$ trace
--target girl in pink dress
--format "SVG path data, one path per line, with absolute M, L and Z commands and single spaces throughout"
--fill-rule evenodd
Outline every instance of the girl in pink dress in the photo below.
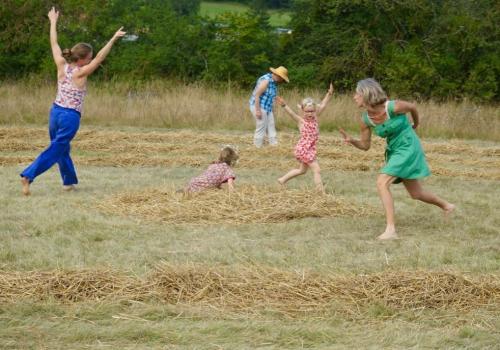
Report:
M 234 189 L 233 183 L 236 177 L 234 172 L 231 167 L 235 165 L 239 157 L 236 151 L 230 146 L 224 146 L 221 150 L 218 161 L 211 164 L 204 173 L 196 177 L 192 178 L 188 184 L 184 189 L 184 193 L 193 193 L 202 191 L 206 189 L 215 188 L 220 188 L 223 183 L 227 183 L 230 191 Z
M 316 188 L 319 192 L 324 193 L 324 189 L 321 178 L 319 165 L 316 156 L 317 151 L 316 146 L 319 136 L 319 130 L 317 118 L 325 108 L 327 104 L 330 100 L 333 94 L 333 87 L 331 83 L 329 89 L 321 104 L 317 105 L 312 98 L 305 98 L 299 106 L 303 113 L 302 117 L 297 114 L 288 106 L 283 98 L 278 95 L 277 101 L 291 117 L 297 121 L 301 135 L 300 139 L 295 148 L 295 157 L 300 163 L 299 168 L 290 170 L 288 173 L 278 179 L 278 181 L 282 186 L 289 180 L 297 176 L 305 174 L 310 167 L 313 172 L 314 180 Z

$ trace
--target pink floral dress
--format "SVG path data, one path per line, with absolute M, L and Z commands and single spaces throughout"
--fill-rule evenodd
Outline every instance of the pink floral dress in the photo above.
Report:
M 84 99 L 86 92 L 86 88 L 80 89 L 74 85 L 72 80 L 74 72 L 79 69 L 79 67 L 66 64 L 64 67 L 65 75 L 64 79 L 58 81 L 58 89 L 56 98 L 55 103 L 61 107 L 73 109 L 81 113 Z
M 185 191 L 192 192 L 197 192 L 201 191 L 205 189 L 214 188 L 219 188 L 222 184 L 227 182 L 230 179 L 234 179 L 236 178 L 235 174 L 229 165 L 224 162 L 217 162 L 210 165 L 204 173 L 195 178 L 191 179 Z
M 297 160 L 303 163 L 307 164 L 311 163 L 316 160 L 317 148 L 317 142 L 319 138 L 319 128 L 317 119 L 316 115 L 311 117 L 305 118 L 300 130 L 301 137 L 295 148 L 295 156 Z

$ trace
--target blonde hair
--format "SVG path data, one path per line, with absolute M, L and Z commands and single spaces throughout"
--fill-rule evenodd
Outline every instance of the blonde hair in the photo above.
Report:
M 371 106 L 375 106 L 380 104 L 386 102 L 388 98 L 386 93 L 377 81 L 371 78 L 370 78 L 359 81 L 357 84 L 356 93 L 361 96 L 365 105 Z
M 87 43 L 78 43 L 70 49 L 65 49 L 62 51 L 62 55 L 68 63 L 72 63 L 78 61 L 78 59 L 82 59 L 87 57 L 89 54 L 93 52 L 93 49 L 91 45 Z
M 316 109 L 317 104 L 316 103 L 313 98 L 309 97 L 305 97 L 307 98 L 304 98 L 299 106 L 302 110 L 306 108 L 305 107 L 309 106 L 313 106 Z
M 230 166 L 234 166 L 239 158 L 239 156 L 236 150 L 231 146 L 224 146 L 221 150 L 220 152 L 219 159 L 220 162 L 223 162 Z

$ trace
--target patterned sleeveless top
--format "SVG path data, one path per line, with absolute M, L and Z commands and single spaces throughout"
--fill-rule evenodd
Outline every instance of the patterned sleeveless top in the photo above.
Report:
M 65 64 L 64 69 L 65 73 L 65 77 L 61 80 L 58 81 L 58 89 L 56 98 L 55 103 L 61 107 L 73 109 L 81 113 L 82 108 L 84 99 L 86 92 L 86 86 L 82 89 L 77 88 L 73 83 L 73 74 L 75 70 L 79 69 L 77 66 L 73 67 L 69 64 Z

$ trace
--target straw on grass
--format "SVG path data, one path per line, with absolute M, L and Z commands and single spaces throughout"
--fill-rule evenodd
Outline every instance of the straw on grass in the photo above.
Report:
M 259 312 L 271 309 L 288 314 L 301 313 L 321 313 L 333 303 L 340 303 L 354 313 L 363 305 L 382 304 L 396 310 L 435 309 L 446 309 L 464 311 L 483 307 L 498 310 L 500 299 L 500 281 L 498 276 L 485 275 L 472 278 L 450 272 L 389 270 L 378 273 L 362 275 L 329 275 L 300 271 L 290 272 L 262 266 L 221 266 L 209 267 L 197 265 L 176 266 L 164 264 L 158 266 L 144 278 L 126 275 L 122 272 L 111 270 L 84 270 L 70 271 L 60 270 L 41 272 L 0 271 L 0 303 L 8 303 L 21 300 L 46 300 L 53 299 L 63 302 L 118 300 L 156 300 L 170 304 L 202 305 L 230 311 Z
M 98 207 L 105 212 L 144 219 L 161 221 L 177 224 L 203 224 L 226 223 L 234 224 L 253 223 L 276 223 L 309 217 L 318 218 L 340 216 L 360 216 L 369 215 L 373 210 L 365 205 L 358 204 L 330 195 L 321 195 L 313 190 L 301 189 L 285 190 L 277 187 L 261 187 L 245 185 L 237 187 L 236 191 L 232 192 L 222 189 L 213 189 L 190 195 L 176 193 L 173 189 L 163 188 L 157 188 L 119 194 L 102 202 Z

